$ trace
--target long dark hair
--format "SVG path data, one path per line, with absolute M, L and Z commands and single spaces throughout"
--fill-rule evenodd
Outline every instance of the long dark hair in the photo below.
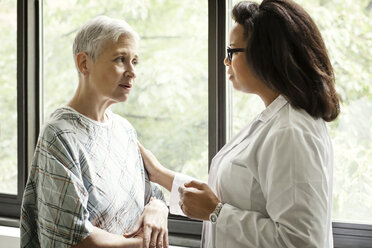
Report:
M 328 56 L 326 48 L 318 28 L 310 16 L 301 6 L 290 0 L 263 0 L 260 5 L 254 2 L 244 1 L 235 5 L 232 11 L 233 19 L 244 27 L 244 37 L 247 42 L 245 55 L 248 63 L 256 75 L 271 89 L 283 95 L 293 107 L 303 109 L 315 118 L 322 118 L 326 121 L 332 121 L 338 117 L 340 110 L 340 98 L 334 87 L 335 79 L 333 69 Z

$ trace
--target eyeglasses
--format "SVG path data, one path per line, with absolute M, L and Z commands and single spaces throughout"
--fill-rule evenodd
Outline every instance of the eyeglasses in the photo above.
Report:
M 243 52 L 246 50 L 243 48 L 233 48 L 227 47 L 227 57 L 229 62 L 231 62 L 233 54 L 239 52 Z

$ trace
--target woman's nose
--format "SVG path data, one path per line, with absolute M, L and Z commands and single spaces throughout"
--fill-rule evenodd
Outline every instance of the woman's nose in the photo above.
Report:
M 230 66 L 230 62 L 227 57 L 227 55 L 224 60 L 224 65 L 226 66 Z
M 130 65 L 124 73 L 125 76 L 133 79 L 136 78 L 136 74 L 134 65 Z

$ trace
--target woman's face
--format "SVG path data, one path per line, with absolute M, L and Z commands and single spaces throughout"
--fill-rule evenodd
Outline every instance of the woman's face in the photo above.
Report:
M 251 69 L 246 60 L 245 52 L 237 52 L 232 55 L 231 63 L 226 56 L 224 63 L 228 68 L 227 72 L 228 78 L 232 83 L 235 89 L 246 93 L 258 93 L 260 87 L 262 87 L 262 83 L 258 79 L 253 73 Z M 244 30 L 243 26 L 237 23 L 234 23 L 231 30 L 230 35 L 230 48 L 246 48 L 246 41 L 243 34 Z
M 127 36 L 120 36 L 117 42 L 108 41 L 104 46 L 96 61 L 88 60 L 87 64 L 89 71 L 89 82 L 93 88 L 95 93 L 104 100 L 107 100 L 111 102 L 122 102 L 126 101 L 134 82 L 136 76 L 135 67 L 138 61 L 137 43 L 133 37 Z

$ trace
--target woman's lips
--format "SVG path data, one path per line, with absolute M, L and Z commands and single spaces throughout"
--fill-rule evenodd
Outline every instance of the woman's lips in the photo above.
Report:
M 120 87 L 128 89 L 132 88 L 132 84 L 119 84 Z

